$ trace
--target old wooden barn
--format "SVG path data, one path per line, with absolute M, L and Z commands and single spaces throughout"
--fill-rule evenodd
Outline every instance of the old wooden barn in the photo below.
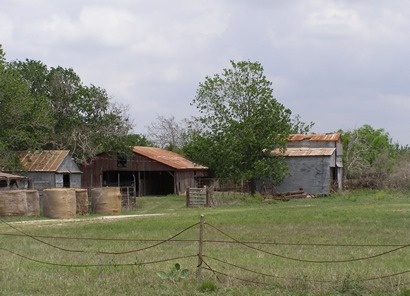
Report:
M 158 148 L 150 147 L 134 146 L 131 155 L 127 157 L 121 156 L 114 153 L 103 153 L 93 158 L 89 163 L 80 165 L 82 172 L 82 182 L 83 188 L 88 188 L 109 186 L 113 186 L 125 188 L 131 188 L 136 196 L 158 195 L 177 194 L 184 193 L 188 187 L 196 187 L 198 184 L 198 179 L 207 175 L 208 168 L 194 163 L 180 155 L 176 153 Z
M 24 170 L 19 174 L 23 174 L 30 179 L 33 189 L 56 188 L 81 188 L 81 171 L 73 159 L 69 150 L 42 150 L 40 151 L 25 151 L 17 153 Z
M 309 194 L 315 195 L 320 194 L 325 195 L 330 193 L 332 189 L 342 189 L 343 175 L 343 166 L 342 159 L 343 153 L 341 136 L 337 132 L 332 134 L 308 135 L 298 134 L 290 136 L 287 145 L 287 149 L 283 152 L 276 150 L 272 153 L 275 155 L 281 155 L 285 156 L 289 172 L 289 176 L 275 189 L 279 192 L 283 192 L 296 191 L 302 189 Z

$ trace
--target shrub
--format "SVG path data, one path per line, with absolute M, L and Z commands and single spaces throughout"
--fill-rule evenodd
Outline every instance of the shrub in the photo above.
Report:
M 199 288 L 199 291 L 203 293 L 214 292 L 217 290 L 217 287 L 215 283 L 209 280 L 204 280 L 201 284 Z
M 174 283 L 178 282 L 180 279 L 185 278 L 187 277 L 189 273 L 188 269 L 182 269 L 182 271 L 179 263 L 176 263 L 171 269 L 169 272 L 162 271 L 157 273 L 157 274 L 161 279 L 168 280 Z

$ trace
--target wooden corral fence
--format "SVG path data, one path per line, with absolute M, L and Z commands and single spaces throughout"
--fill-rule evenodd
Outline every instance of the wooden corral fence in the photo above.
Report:
M 120 191 L 122 196 L 122 207 L 128 209 L 135 208 L 136 204 L 136 194 L 135 189 L 132 185 L 131 187 L 120 187 Z
M 127 187 L 119 187 L 119 188 L 121 195 L 121 204 L 123 209 L 128 209 L 128 210 L 136 208 L 137 199 L 135 189 L 132 185 Z M 87 188 L 88 196 L 91 196 L 91 189 L 93 188 L 89 187 L 91 188 Z M 90 207 L 91 205 L 91 200 L 90 202 Z M 97 187 L 92 187 L 95 188 L 99 188 Z M 117 186 L 112 186 L 115 187 Z
M 249 190 L 249 182 L 244 180 L 241 181 L 236 183 L 231 180 L 227 179 L 217 178 L 206 178 L 202 177 L 196 179 L 197 181 L 198 187 L 206 186 L 212 189 L 213 191 L 226 192 L 230 191 L 231 192 L 248 192 Z
M 187 188 L 186 193 L 186 207 L 195 206 L 204 206 L 209 207 L 211 198 L 209 188 L 205 186 L 206 187 L 200 188 Z

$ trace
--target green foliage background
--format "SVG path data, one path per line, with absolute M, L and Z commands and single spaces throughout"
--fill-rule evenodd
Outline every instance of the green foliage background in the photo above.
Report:
M 61 67 L 49 68 L 41 62 L 31 60 L 7 62 L 4 53 L 0 47 L 0 127 L 0 152 L 1 166 L 11 168 L 16 167 L 14 161 L 10 161 L 12 152 L 18 150 L 55 149 L 69 149 L 78 161 L 83 162 L 103 151 L 113 151 L 124 152 L 128 150 L 126 137 L 132 127 L 124 106 L 112 103 L 106 91 L 102 88 L 92 85 L 88 86 L 83 84 L 79 76 L 71 69 Z
M 264 178 L 266 182 L 279 183 L 285 175 L 286 169 L 281 158 L 273 158 L 266 152 L 279 148 L 284 148 L 289 134 L 292 130 L 291 111 L 278 102 L 273 96 L 272 84 L 264 74 L 262 65 L 257 62 L 244 61 L 238 62 L 231 61 L 231 67 L 223 70 L 222 75 L 216 74 L 212 77 L 207 77 L 200 85 L 193 103 L 202 115 L 196 120 L 203 128 L 193 133 L 191 140 L 184 148 L 184 152 L 191 158 L 212 168 L 216 176 L 236 180 L 251 180 L 251 192 L 254 194 L 256 181 Z

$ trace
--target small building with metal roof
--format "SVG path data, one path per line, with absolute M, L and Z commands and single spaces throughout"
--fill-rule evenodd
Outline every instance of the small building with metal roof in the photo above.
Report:
M 132 150 L 132 154 L 127 156 L 121 155 L 114 153 L 103 153 L 96 156 L 88 163 L 80 164 L 82 171 L 82 182 L 83 188 L 103 187 L 106 186 L 127 187 L 134 191 L 135 196 L 159 195 L 176 194 L 184 193 L 188 187 L 197 187 L 199 178 L 207 176 L 208 168 L 194 163 L 177 153 L 154 147 L 135 146 Z
M 18 172 L 18 173 L 23 174 L 31 180 L 33 189 L 58 188 L 81 188 L 81 172 L 78 166 L 74 160 L 69 150 L 38 150 L 34 151 L 22 151 L 17 153 L 24 171 Z
M 2 172 L 0 172 L 0 190 L 21 189 L 28 189 L 30 186 L 30 182 L 29 178 L 26 177 Z
M 343 166 L 342 159 L 343 153 L 341 136 L 337 133 L 313 135 L 296 134 L 289 137 L 286 150 L 282 151 L 277 149 L 271 152 L 273 156 L 285 156 L 289 174 L 281 184 L 275 189 L 279 192 L 288 192 L 303 189 L 306 193 L 314 195 L 326 195 L 330 193 L 332 189 L 342 189 L 343 173 Z

